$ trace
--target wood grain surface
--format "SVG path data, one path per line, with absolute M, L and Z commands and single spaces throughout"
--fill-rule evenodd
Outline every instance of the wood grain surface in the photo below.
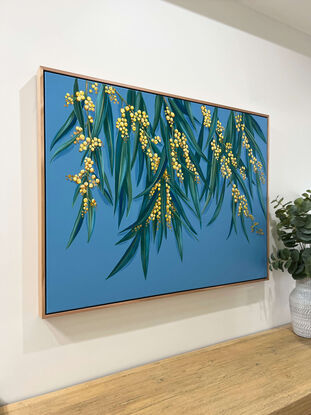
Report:
M 293 334 L 289 325 L 187 353 L 112 375 L 37 397 L 5 406 L 0 409 L 0 414 L 21 415 L 76 415 L 80 414 L 93 415 L 200 415 L 311 415 L 311 340 L 300 338 Z

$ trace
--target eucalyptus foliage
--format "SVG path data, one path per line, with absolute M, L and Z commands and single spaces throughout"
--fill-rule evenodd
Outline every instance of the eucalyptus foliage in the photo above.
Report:
M 275 213 L 278 220 L 276 228 L 278 237 L 285 247 L 276 251 L 276 253 L 271 254 L 270 261 L 270 270 L 274 269 L 283 271 L 286 270 L 291 274 L 294 279 L 311 278 L 311 194 L 311 190 L 307 190 L 303 195 L 292 202 L 283 203 L 284 198 L 277 197 L 272 203 L 274 203 Z
M 124 254 L 107 278 L 117 273 L 127 265 L 140 248 L 143 273 L 147 276 L 151 243 L 155 244 L 158 252 L 170 231 L 174 235 L 179 256 L 183 260 L 183 232 L 190 234 L 194 239 L 198 239 L 198 227 L 211 225 L 218 217 L 222 209 L 227 189 L 230 195 L 231 214 L 228 225 L 228 236 L 241 230 L 245 237 L 249 239 L 245 220 L 250 220 L 250 230 L 260 235 L 264 233 L 253 215 L 253 201 L 256 197 L 264 214 L 266 209 L 262 188 L 265 181 L 266 168 L 265 159 L 256 140 L 261 140 L 266 144 L 266 137 L 253 115 L 230 110 L 226 126 L 222 126 L 218 114 L 218 107 L 201 106 L 202 120 L 194 116 L 190 101 L 159 95 L 154 95 L 152 120 L 149 114 L 142 92 L 128 88 L 126 96 L 122 96 L 117 87 L 101 84 L 86 83 L 85 91 L 79 90 L 78 79 L 74 79 L 73 92 L 65 95 L 66 107 L 72 106 L 72 111 L 51 142 L 52 161 L 70 147 L 78 147 L 81 154 L 81 169 L 79 173 L 67 176 L 76 186 L 73 197 L 73 205 L 80 199 L 80 205 L 67 246 L 71 245 L 85 222 L 89 241 L 95 227 L 95 210 L 100 209 L 93 195 L 98 191 L 116 214 L 119 227 L 130 212 L 134 198 L 140 201 L 139 212 L 134 222 L 120 231 L 120 239 L 116 244 L 127 244 Z M 114 119 L 112 106 L 117 106 L 120 117 Z M 139 185 L 144 190 L 137 194 L 132 194 Z M 109 183 L 108 175 L 112 177 L 113 183 Z M 68 137 L 74 127 L 74 134 Z M 103 163 L 107 158 L 108 166 Z

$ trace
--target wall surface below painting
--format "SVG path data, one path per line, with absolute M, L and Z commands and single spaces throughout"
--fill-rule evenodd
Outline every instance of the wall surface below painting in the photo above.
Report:
M 1 212 L 2 222 L 0 247 L 1 251 L 0 308 L 0 404 L 36 395 L 168 356 L 289 322 L 288 295 L 294 284 L 289 277 L 273 271 L 269 281 L 161 299 L 43 320 L 38 317 L 38 195 L 36 117 L 36 70 L 42 65 L 180 95 L 270 114 L 270 199 L 279 194 L 294 197 L 309 186 L 309 164 L 310 144 L 309 131 L 311 84 L 311 59 L 290 50 L 160 0 L 107 1 L 55 0 L 51 2 L 13 0 L 2 4 L 0 36 L 5 40 L 1 45 L 1 111 L 4 128 L 1 136 L 2 172 Z

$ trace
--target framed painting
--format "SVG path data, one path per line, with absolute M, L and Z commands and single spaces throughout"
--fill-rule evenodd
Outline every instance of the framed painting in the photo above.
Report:
M 243 110 L 47 68 L 40 66 L 38 77 L 40 183 L 40 315 L 44 317 L 170 295 L 228 285 L 268 279 L 267 252 L 268 237 L 267 192 L 268 166 L 268 115 Z

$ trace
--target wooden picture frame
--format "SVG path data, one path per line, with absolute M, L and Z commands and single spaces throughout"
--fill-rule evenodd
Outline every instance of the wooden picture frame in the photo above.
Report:
M 262 117 L 267 118 L 267 148 L 266 159 L 267 163 L 266 176 L 266 207 L 267 211 L 266 220 L 266 244 L 268 251 L 269 245 L 269 217 L 268 213 L 269 197 L 269 190 L 268 186 L 269 180 L 269 115 L 228 106 L 213 103 L 161 92 L 148 89 L 105 80 L 64 71 L 42 66 L 39 67 L 37 78 L 37 92 L 38 96 L 37 100 L 38 108 L 38 135 L 39 159 L 38 163 L 39 171 L 38 173 L 39 177 L 39 313 L 42 318 L 46 318 L 79 312 L 98 309 L 102 309 L 128 303 L 132 303 L 176 295 L 185 294 L 189 292 L 196 292 L 205 291 L 226 286 L 234 286 L 268 280 L 269 276 L 268 257 L 267 258 L 266 275 L 261 278 L 215 286 L 211 286 L 168 293 L 135 299 L 130 299 L 107 304 L 103 304 L 57 312 L 47 313 L 46 308 L 46 220 L 45 171 L 45 110 L 44 105 L 45 101 L 44 90 L 44 76 L 45 72 L 50 72 L 95 82 L 102 83 L 124 88 L 132 89 L 139 91 L 192 102 L 203 105 L 235 111 Z

